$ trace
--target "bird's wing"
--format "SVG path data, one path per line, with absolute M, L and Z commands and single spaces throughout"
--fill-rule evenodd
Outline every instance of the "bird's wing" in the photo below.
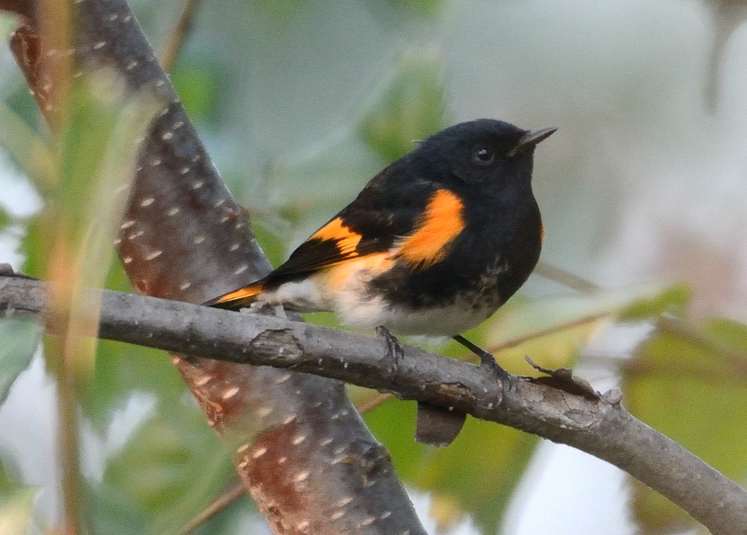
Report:
M 286 262 L 277 268 L 268 278 L 268 282 L 278 283 L 322 270 L 360 257 L 392 250 L 403 237 L 411 234 L 417 225 L 431 192 L 432 187 L 424 182 L 412 184 L 404 188 L 393 187 L 385 181 L 372 180 L 355 200 L 315 232 L 292 253 Z
M 464 228 L 462 200 L 454 192 L 437 186 L 432 182 L 409 177 L 405 180 L 392 174 L 388 168 L 369 182 L 356 199 L 315 232 L 295 250 L 286 261 L 262 280 L 213 300 L 208 304 L 229 306 L 234 302 L 245 302 L 263 291 L 355 259 L 385 252 L 414 269 L 421 269 L 439 261 L 445 255 L 446 247 Z

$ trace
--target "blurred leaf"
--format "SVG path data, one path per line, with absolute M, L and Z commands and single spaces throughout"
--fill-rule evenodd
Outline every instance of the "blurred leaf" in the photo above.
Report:
M 218 120 L 217 111 L 220 100 L 219 97 L 217 80 L 224 79 L 223 73 L 219 72 L 213 63 L 196 66 L 183 66 L 179 63 L 171 78 L 175 88 L 186 111 L 193 122 L 203 122 L 210 123 Z
M 12 220 L 10 216 L 7 211 L 6 211 L 0 207 L 0 232 L 4 229 L 9 225 Z
M 631 303 L 618 313 L 618 319 L 621 321 L 638 321 L 648 319 L 666 313 L 681 313 L 690 300 L 691 296 L 691 291 L 685 284 L 679 284 L 666 289 L 657 294 L 641 296 Z
M 101 340 L 97 349 L 95 364 L 92 376 L 82 384 L 80 400 L 82 411 L 97 431 L 104 432 L 109 424 L 116 410 L 123 408 L 134 393 L 149 393 L 156 397 L 159 404 L 176 403 L 187 389 L 177 370 L 163 351 L 111 341 Z
M 265 223 L 261 217 L 256 217 L 252 219 L 252 229 L 265 254 L 268 258 L 273 266 L 277 266 L 285 260 L 286 256 L 286 245 L 270 227 Z
M 26 229 L 25 236 L 21 243 L 21 249 L 24 255 L 24 262 L 22 268 L 22 272 L 36 277 L 42 277 L 44 273 L 45 260 L 47 251 L 45 247 L 45 240 L 41 237 L 44 215 L 38 215 L 29 219 L 26 225 Z
M 453 444 L 445 448 L 433 448 L 414 442 L 413 434 L 415 427 L 415 403 L 390 401 L 368 414 L 365 418 L 375 436 L 389 449 L 397 472 L 407 484 L 433 493 L 434 518 L 446 524 L 456 522 L 463 513 L 472 514 L 485 533 L 494 533 L 516 485 L 520 479 L 537 442 L 534 437 L 507 427 L 468 418 L 464 428 Z
M 420 51 L 404 58 L 394 79 L 363 119 L 359 127 L 361 136 L 373 151 L 386 161 L 394 160 L 413 149 L 414 143 L 436 132 L 444 127 L 445 98 L 442 79 L 442 63 L 437 54 Z
M 747 434 L 745 426 L 747 419 L 747 326 L 727 319 L 713 319 L 703 324 L 694 338 L 678 333 L 656 331 L 638 348 L 634 360 L 626 366 L 623 383 L 626 402 L 632 413 L 681 444 L 726 475 L 743 484 L 747 482 Z M 634 516 L 645 533 L 661 533 L 687 529 L 694 524 L 689 516 L 660 495 L 641 484 L 633 480 L 634 495 L 632 505 Z M 701 343 L 702 338 L 710 342 L 714 347 Z
M 24 371 L 29 365 L 40 339 L 41 328 L 35 323 L 30 321 L 14 319 L 2 319 L 0 323 L 0 369 L 0 403 L 5 401 L 11 386 L 20 373 Z
M 284 21 L 293 15 L 296 10 L 303 6 L 305 2 L 301 0 L 254 0 L 253 5 L 254 9 L 261 9 L 269 16 L 280 21 Z
M 25 534 L 32 524 L 33 500 L 39 489 L 18 485 L 8 473 L 5 458 L 0 464 L 0 534 Z
M 144 517 L 147 533 L 173 533 L 215 497 L 225 486 L 234 473 L 228 456 L 215 434 L 204 422 L 204 418 L 195 407 L 179 404 L 174 406 L 159 406 L 155 414 L 137 429 L 122 451 L 107 463 L 102 484 L 93 490 L 96 496 L 102 488 L 110 504 L 111 512 L 98 520 L 107 524 L 96 526 L 96 533 L 129 533 L 126 521 L 127 517 Z M 121 515 L 120 503 L 126 514 Z
M 7 93 L 4 100 L 7 106 L 17 114 L 26 124 L 31 125 L 32 129 L 37 130 L 39 122 L 40 114 L 35 98 L 30 92 L 27 83 L 19 78 L 13 85 L 11 90 Z M 13 30 L 17 27 L 17 20 L 12 18 Z
M 393 27 L 400 28 L 404 31 L 409 23 L 429 22 L 438 15 L 444 3 L 443 0 L 365 0 L 365 5 L 380 23 L 380 24 L 389 28 Z
M 0 533 L 7 534 L 15 534 L 20 535 L 26 533 L 32 524 L 33 502 L 38 490 L 27 488 L 21 488 L 0 499 Z
M 497 312 L 486 325 L 486 347 L 490 350 L 499 350 L 496 354 L 497 359 L 511 371 L 524 374 L 530 371 L 523 358 L 528 355 L 544 368 L 569 367 L 578 353 L 598 329 L 616 318 L 622 320 L 640 320 L 655 316 L 675 305 L 681 306 L 689 294 L 680 286 L 645 285 L 639 287 L 586 294 L 579 294 L 529 301 L 515 298 Z
M 8 152 L 12 158 L 41 193 L 47 192 L 53 187 L 56 173 L 53 154 L 45 139 L 40 136 L 38 132 L 31 128 L 25 120 L 18 115 L 15 111 L 3 104 L 0 104 L 0 123 L 3 127 L 0 131 L 0 143 Z
M 130 497 L 116 488 L 104 482 L 88 488 L 88 512 L 90 524 L 93 528 L 92 532 L 99 533 L 109 533 L 119 535 L 141 535 L 146 532 L 148 519 L 146 513 L 133 502 Z
M 430 17 L 436 15 L 443 3 L 443 0 L 387 0 L 387 3 L 391 5 L 393 8 L 401 10 L 407 10 L 418 15 Z
M 159 404 L 176 404 L 186 390 L 186 386 L 164 351 L 107 340 L 100 340 L 97 349 L 93 374 L 89 379 L 81 384 L 80 402 L 83 412 L 90 420 L 96 430 L 100 432 L 105 431 L 115 411 L 123 407 L 133 394 L 138 392 L 151 394 L 157 399 Z M 109 272 L 105 286 L 107 288 L 120 291 L 131 291 L 131 285 L 119 261 L 115 259 Z

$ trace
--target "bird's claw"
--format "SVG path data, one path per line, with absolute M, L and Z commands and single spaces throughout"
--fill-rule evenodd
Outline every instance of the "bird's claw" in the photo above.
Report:
M 487 371 L 491 376 L 495 377 L 497 381 L 511 383 L 511 374 L 509 373 L 497 363 L 493 355 L 485 351 L 479 355 L 480 361 L 480 368 Z
M 386 355 L 391 363 L 391 374 L 396 375 L 400 362 L 404 355 L 404 352 L 397 338 L 384 326 L 378 326 L 376 329 L 377 334 L 384 339 L 386 346 Z

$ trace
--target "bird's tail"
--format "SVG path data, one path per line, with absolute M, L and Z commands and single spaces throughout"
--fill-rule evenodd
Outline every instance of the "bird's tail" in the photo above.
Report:
M 237 310 L 248 307 L 257 299 L 264 289 L 264 281 L 260 280 L 247 286 L 242 287 L 222 295 L 203 304 L 205 305 L 222 309 Z

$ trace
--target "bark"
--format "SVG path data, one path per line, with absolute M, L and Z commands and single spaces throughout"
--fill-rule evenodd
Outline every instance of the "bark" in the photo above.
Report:
M 122 77 L 130 91 L 150 91 L 166 102 L 142 143 L 137 171 L 117 245 L 125 270 L 136 288 L 144 294 L 198 303 L 263 276 L 271 268 L 250 231 L 246 216 L 234 201 L 212 163 L 125 0 L 78 0 L 70 2 L 74 30 L 69 48 L 52 48 L 39 28 L 52 23 L 34 18 L 36 2 L 0 0 L 0 7 L 22 14 L 24 23 L 13 35 L 10 46 L 41 108 L 49 120 L 55 112 L 55 89 L 67 83 L 54 75 L 67 72 L 76 79 L 102 68 L 112 69 Z M 408 497 L 394 473 L 387 451 L 373 438 L 347 398 L 341 382 L 316 376 L 205 359 L 177 359 L 173 360 L 213 426 L 233 450 L 236 469 L 273 530 L 278 533 L 424 533 Z M 71 70 L 55 68 L 58 62 L 72 60 Z M 349 462 L 334 463 L 342 453 L 349 456 Z

